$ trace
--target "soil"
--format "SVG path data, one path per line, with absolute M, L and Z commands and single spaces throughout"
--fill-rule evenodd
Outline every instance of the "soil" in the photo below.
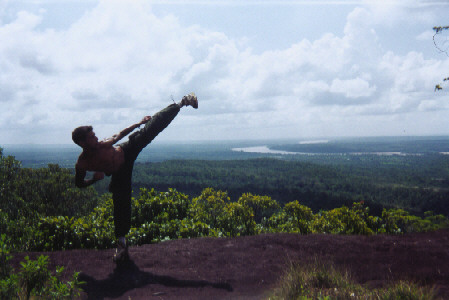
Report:
M 27 255 L 34 259 L 41 254 L 50 256 L 52 270 L 57 266 L 63 266 L 68 280 L 75 270 L 81 272 L 80 279 L 86 282 L 82 295 L 83 299 L 267 299 L 288 267 L 293 262 L 305 263 L 317 260 L 332 262 L 336 267 L 347 269 L 356 281 L 370 287 L 380 287 L 402 279 L 414 281 L 422 285 L 434 286 L 442 298 L 449 299 L 449 230 L 442 230 L 434 232 L 400 235 L 351 236 L 318 234 L 310 235 L 284 234 L 270 234 L 233 238 L 204 238 L 169 241 L 157 244 L 129 247 L 130 261 L 117 266 L 112 260 L 114 250 L 78 250 L 36 253 L 19 253 L 14 256 L 13 263 L 15 270 L 19 269 L 19 262 Z

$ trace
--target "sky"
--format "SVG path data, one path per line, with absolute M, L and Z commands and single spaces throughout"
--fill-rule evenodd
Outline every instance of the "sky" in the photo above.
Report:
M 92 125 L 99 138 L 106 138 L 139 121 L 146 115 L 152 115 L 190 92 L 195 92 L 199 101 L 198 111 L 186 106 L 157 139 L 163 141 L 205 141 L 228 140 L 291 139 L 298 140 L 327 137 L 449 135 L 449 86 L 443 81 L 449 74 L 449 30 L 444 31 L 433 40 L 433 26 L 449 26 L 449 2 L 434 0 L 379 0 L 373 1 L 329 0 L 325 1 L 263 0 L 158 1 L 128 0 L 0 0 L 0 144 L 71 144 L 71 131 L 79 125 Z M 440 83 L 444 89 L 435 93 L 435 85 Z

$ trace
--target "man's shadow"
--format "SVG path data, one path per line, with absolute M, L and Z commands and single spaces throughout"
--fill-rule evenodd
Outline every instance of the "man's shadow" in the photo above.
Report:
M 127 291 L 150 284 L 159 284 L 170 287 L 191 287 L 196 288 L 209 286 L 214 288 L 226 290 L 230 292 L 233 290 L 231 285 L 228 283 L 216 283 L 203 280 L 187 280 L 177 279 L 170 276 L 163 276 L 141 271 L 132 260 L 128 260 L 117 265 L 112 274 L 109 275 L 108 278 L 102 280 L 98 280 L 86 274 L 82 273 L 79 276 L 79 280 L 85 282 L 81 287 L 88 296 L 89 299 L 102 299 L 106 297 L 114 298 L 122 296 Z

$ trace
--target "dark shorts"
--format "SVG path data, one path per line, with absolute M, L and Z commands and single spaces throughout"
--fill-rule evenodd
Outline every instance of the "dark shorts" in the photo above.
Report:
M 181 108 L 176 104 L 172 104 L 154 115 L 148 123 L 146 123 L 144 128 L 130 135 L 128 141 L 119 145 L 123 149 L 124 153 L 125 161 L 121 168 L 116 172 L 112 174 L 109 190 L 113 194 L 114 212 L 115 233 L 117 237 L 125 236 L 129 231 L 131 224 L 131 205 L 132 183 L 132 174 L 134 163 L 142 149 L 146 147 L 157 135 L 167 127 L 176 116 Z

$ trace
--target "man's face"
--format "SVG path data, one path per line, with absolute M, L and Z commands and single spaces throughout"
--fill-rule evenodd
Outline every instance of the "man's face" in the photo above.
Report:
M 98 144 L 98 139 L 93 131 L 89 131 L 91 132 L 88 132 L 85 139 L 83 143 L 83 148 L 96 148 Z

